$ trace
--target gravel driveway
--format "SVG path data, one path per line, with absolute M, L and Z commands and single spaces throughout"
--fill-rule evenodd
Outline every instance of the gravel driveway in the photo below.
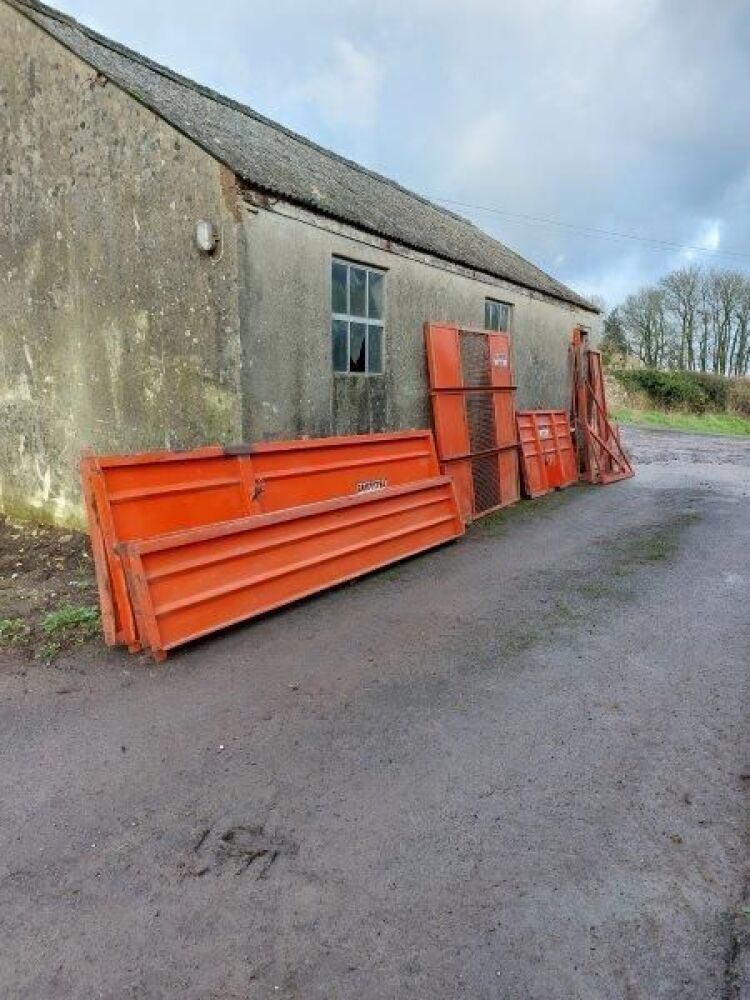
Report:
M 6 656 L 0 667 L 0 995 L 8 1000 L 299 998 L 303 1000 L 727 1000 L 740 996 L 747 846 L 748 680 L 750 633 L 750 442 L 633 429 L 626 436 L 638 463 L 637 479 L 604 488 L 575 488 L 484 521 L 461 542 L 196 645 L 158 667 L 91 644 L 49 669 Z

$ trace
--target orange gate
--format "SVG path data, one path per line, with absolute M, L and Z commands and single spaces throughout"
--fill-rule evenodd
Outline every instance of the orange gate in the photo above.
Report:
M 632 466 L 621 445 L 618 427 L 609 418 L 600 352 L 588 348 L 588 333 L 577 326 L 572 332 L 570 351 L 572 387 L 571 418 L 577 433 L 579 464 L 582 478 L 588 482 L 606 484 L 632 477 L 634 473 Z
M 428 430 L 266 443 L 233 448 L 209 447 L 189 451 L 100 456 L 85 454 L 81 461 L 81 474 L 98 583 L 104 633 L 107 644 L 124 643 L 134 652 L 143 642 L 120 550 L 123 543 L 153 539 L 178 531 L 202 528 L 258 514 L 275 512 L 345 497 L 376 495 L 389 488 L 428 481 L 440 475 L 432 434 Z
M 442 324 L 426 323 L 425 334 L 428 372 L 437 449 L 442 471 L 454 478 L 462 515 L 466 521 L 519 500 L 518 447 L 515 418 L 515 391 L 510 360 L 510 342 L 508 334 L 466 329 Z
M 525 493 L 533 499 L 554 490 L 571 485 L 577 481 L 578 475 L 575 449 L 568 416 L 564 411 L 537 411 L 517 411 L 517 420 Z

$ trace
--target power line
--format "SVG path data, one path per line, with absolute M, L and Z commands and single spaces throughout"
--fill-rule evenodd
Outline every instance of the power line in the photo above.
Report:
M 693 252 L 744 260 L 750 260 L 750 253 L 727 250 L 722 250 L 696 245 L 682 244 L 672 241 L 642 236 L 636 234 L 620 232 L 573 224 L 553 219 L 505 211 L 498 208 L 462 202 L 457 200 L 437 197 L 432 200 L 441 203 L 491 213 L 516 221 L 551 226 L 581 233 L 592 237 L 613 240 L 624 240 L 641 243 L 648 249 Z

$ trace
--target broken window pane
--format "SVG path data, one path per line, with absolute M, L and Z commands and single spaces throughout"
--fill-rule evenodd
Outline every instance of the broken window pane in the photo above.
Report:
M 350 325 L 350 348 L 349 371 L 354 372 L 366 372 L 366 341 L 367 325 L 363 323 L 352 322 Z

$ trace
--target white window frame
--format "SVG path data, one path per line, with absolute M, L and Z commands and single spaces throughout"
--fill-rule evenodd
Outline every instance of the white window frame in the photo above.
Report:
M 347 313 L 334 312 L 331 307 L 331 350 L 333 350 L 333 321 L 347 322 L 347 364 L 351 363 L 351 331 L 350 326 L 352 322 L 365 325 L 367 329 L 365 340 L 365 371 L 353 371 L 349 368 L 345 371 L 333 369 L 334 375 L 347 376 L 383 377 L 385 369 L 385 352 L 386 270 L 338 256 L 333 256 L 331 260 L 330 271 L 331 284 L 333 279 L 333 264 L 345 265 L 348 270 L 355 268 L 366 272 L 365 293 L 366 308 L 369 312 L 369 290 L 370 274 L 374 273 L 383 277 L 383 301 L 382 316 L 376 319 L 351 314 L 351 278 L 347 278 Z M 369 355 L 370 345 L 370 330 L 372 326 L 381 328 L 381 367 L 379 371 L 371 371 Z M 333 368 L 333 355 L 330 361 Z
M 491 332 L 510 332 L 512 323 L 513 313 L 513 304 L 506 301 L 486 296 L 484 301 L 485 309 L 485 328 Z M 486 326 L 487 318 L 487 304 L 490 303 L 500 306 L 504 306 L 507 310 L 508 320 L 506 329 L 496 331 Z

